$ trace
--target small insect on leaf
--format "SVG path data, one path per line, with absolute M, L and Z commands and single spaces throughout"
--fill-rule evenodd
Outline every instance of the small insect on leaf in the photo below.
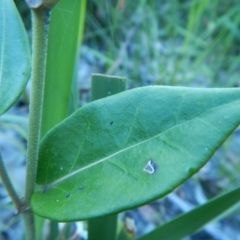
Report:
M 149 160 L 145 167 L 144 167 L 143 171 L 144 171 L 150 174 L 154 174 L 156 169 L 156 165 L 154 164 L 152 160 Z

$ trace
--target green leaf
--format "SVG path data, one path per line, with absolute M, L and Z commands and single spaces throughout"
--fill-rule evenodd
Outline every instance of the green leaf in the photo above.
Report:
M 0 115 L 7 111 L 18 98 L 25 88 L 30 75 L 30 50 L 29 45 L 28 38 L 21 19 L 17 10 L 12 0 L 1 0 L 0 3 L 0 46 Z
M 41 135 L 43 136 L 48 130 L 68 116 L 69 108 L 69 102 L 71 99 L 71 91 L 74 75 L 74 71 L 78 54 L 78 50 L 80 46 L 79 42 L 79 38 L 82 38 L 83 26 L 86 7 L 86 0 L 77 0 L 61 0 L 53 9 L 51 15 L 49 31 L 47 56 L 46 71 L 44 94 L 43 111 L 42 116 Z
M 118 77 L 99 74 L 92 74 L 91 85 L 91 101 L 97 100 L 106 97 L 110 95 L 113 95 L 121 92 L 126 91 L 126 80 L 127 79 Z M 88 222 L 88 240 L 90 240 L 107 239 L 116 240 L 117 224 L 117 219 L 118 219 L 117 215 L 111 215 L 107 216 L 90 219 Z
M 239 204 L 240 198 L 240 187 L 221 195 L 198 207 L 187 213 L 183 214 L 162 226 L 156 229 L 150 233 L 142 237 L 138 238 L 138 240 L 154 240 L 165 239 L 178 240 L 182 238 L 195 232 L 200 229 L 207 223 L 218 217 L 220 215 Z
M 39 215 L 60 221 L 70 221 L 90 218 L 122 211 L 145 204 L 166 195 L 182 183 L 202 167 L 210 158 L 217 149 L 239 124 L 240 120 L 240 89 L 206 89 L 152 86 L 131 90 L 93 102 L 82 108 L 51 130 L 41 142 L 40 149 L 37 183 L 44 186 L 43 191 L 34 193 L 31 204 L 33 209 Z

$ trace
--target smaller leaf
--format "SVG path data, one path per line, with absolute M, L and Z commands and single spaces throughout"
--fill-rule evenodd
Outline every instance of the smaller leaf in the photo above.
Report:
M 41 135 L 43 136 L 48 130 L 68 116 L 69 112 L 69 103 L 72 96 L 71 90 L 73 82 L 77 56 L 79 43 L 78 40 L 78 36 L 81 23 L 81 13 L 84 12 L 85 6 L 82 1 L 76 0 L 71 1 L 67 0 L 62 0 L 52 9 L 51 15 L 48 38 L 46 70 L 44 92 L 43 109 L 42 116 Z M 52 91 L 53 88 L 57 91 Z
M 229 192 L 217 197 L 187 213 L 183 214 L 148 234 L 138 239 L 139 240 L 153 240 L 166 239 L 177 240 L 181 239 L 186 236 L 192 234 L 200 229 L 209 222 L 215 219 L 221 215 L 225 212 L 239 204 L 240 198 L 240 187 L 239 187 Z
M 28 38 L 21 19 L 19 14 L 12 0 L 0 0 L 0 43 L 1 43 L 0 50 L 0 115 L 2 114 L 11 107 L 23 91 L 24 90 L 30 75 L 30 50 L 29 45 Z

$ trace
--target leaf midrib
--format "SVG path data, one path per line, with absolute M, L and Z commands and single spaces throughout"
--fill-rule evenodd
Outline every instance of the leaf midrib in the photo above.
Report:
M 92 163 L 74 171 L 70 173 L 69 173 L 62 177 L 46 185 L 48 189 L 49 188 L 50 188 L 55 185 L 56 185 L 65 180 L 81 172 L 98 164 L 104 162 L 109 159 L 110 159 L 115 156 L 124 152 L 141 144 L 143 144 L 156 138 L 162 135 L 163 134 L 165 134 L 175 128 L 182 125 L 182 124 L 186 124 L 186 123 L 196 119 L 205 114 L 215 109 L 217 109 L 227 105 L 235 103 L 240 101 L 240 100 L 233 100 L 233 101 L 219 105 L 220 106 L 213 107 L 190 119 L 177 124 L 170 128 L 147 139 L 130 146 L 126 148 L 120 150 L 106 157 L 96 161 Z

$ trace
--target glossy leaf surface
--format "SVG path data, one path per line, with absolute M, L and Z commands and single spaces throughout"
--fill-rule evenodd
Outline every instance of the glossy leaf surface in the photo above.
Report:
M 136 207 L 154 200 L 169 193 L 202 167 L 210 158 L 215 151 L 240 123 L 240 89 L 201 89 L 174 87 L 145 87 L 127 91 L 89 104 L 79 110 L 47 133 L 40 145 L 40 159 L 37 179 L 37 183 L 44 186 L 43 191 L 34 193 L 32 200 L 32 208 L 39 215 L 61 221 L 71 221 L 89 218 L 117 212 Z
M 1 0 L 0 3 L 0 57 L 0 115 L 2 114 L 11 107 L 23 91 L 24 90 L 30 75 L 30 50 L 28 40 L 28 38 L 21 19 L 17 10 L 12 0 Z

